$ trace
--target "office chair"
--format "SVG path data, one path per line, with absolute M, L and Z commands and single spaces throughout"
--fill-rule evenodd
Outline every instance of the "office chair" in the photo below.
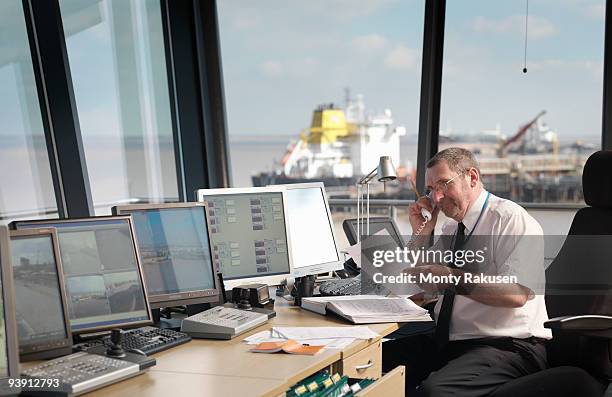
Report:
M 550 320 L 544 325 L 553 330 L 553 339 L 547 342 L 547 351 L 550 368 L 512 381 L 499 388 L 492 396 L 497 397 L 541 396 L 586 396 L 601 397 L 608 388 L 606 395 L 611 395 L 612 389 L 609 385 L 612 375 L 612 151 L 598 151 L 589 157 L 583 170 L 583 188 L 585 201 L 588 206 L 579 210 L 575 215 L 566 240 L 558 254 L 546 271 L 546 303 Z

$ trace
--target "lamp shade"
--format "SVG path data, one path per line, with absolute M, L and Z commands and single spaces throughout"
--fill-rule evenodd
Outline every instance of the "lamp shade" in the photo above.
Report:
M 390 156 L 381 156 L 379 160 L 379 164 L 377 170 L 377 177 L 379 182 L 386 182 L 394 180 L 397 178 L 396 171 L 394 166 L 391 160 Z

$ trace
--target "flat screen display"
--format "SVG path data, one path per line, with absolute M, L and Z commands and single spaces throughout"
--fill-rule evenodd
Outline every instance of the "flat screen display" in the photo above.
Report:
M 205 209 L 204 205 L 194 207 L 135 210 L 122 210 L 122 213 L 131 213 L 137 238 L 143 271 L 145 275 L 149 296 L 210 290 L 215 288 L 214 277 L 214 269 L 208 236 Z
M 74 220 L 58 222 L 52 220 L 18 223 L 18 228 L 55 227 L 57 231 L 64 274 L 71 328 L 73 332 L 122 325 L 150 320 L 146 299 L 129 221 L 125 217 L 116 219 Z
M 68 337 L 65 322 L 60 283 L 51 235 L 42 235 L 40 236 L 31 236 L 11 237 L 11 247 L 17 326 L 18 336 L 20 345 L 32 345 L 64 339 Z
M 213 195 L 207 195 L 202 198 L 208 203 L 214 255 L 226 280 L 283 274 L 288 274 L 290 270 L 282 193 L 278 192 L 267 192 L 265 193 L 244 193 Z

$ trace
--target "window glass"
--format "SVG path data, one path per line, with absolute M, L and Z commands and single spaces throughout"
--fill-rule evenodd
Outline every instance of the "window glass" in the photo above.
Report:
M 356 197 L 355 182 L 377 166 L 380 155 L 390 155 L 404 181 L 414 173 L 418 124 L 424 6 L 424 1 L 322 0 L 289 3 L 281 0 L 252 1 L 244 0 L 219 0 L 218 9 L 233 185 L 239 187 L 316 180 L 324 182 L 328 193 L 336 191 Z M 401 181 L 387 187 L 386 196 L 399 197 L 409 191 Z M 382 184 L 371 185 L 373 195 L 382 194 Z
M 166 68 L 160 2 L 155 0 L 126 1 L 122 0 L 82 1 L 60 0 L 60 5 L 77 108 L 91 188 L 96 214 L 108 214 L 112 205 L 129 202 L 161 202 L 178 200 L 178 192 L 167 73 Z
M 526 1 L 493 2 L 482 0 L 452 0 L 447 2 L 440 128 L 440 148 L 459 146 L 473 150 L 479 160 L 485 186 L 495 194 L 521 202 L 553 203 L 557 202 L 582 203 L 581 175 L 584 163 L 591 153 L 601 148 L 601 135 L 604 37 L 605 0 L 568 1 L 530 0 L 527 20 Z
M 0 223 L 7 223 L 12 220 L 24 218 L 58 217 L 57 208 L 41 116 L 41 110 L 38 98 L 22 3 L 18 1 L 1 1 L 0 6 L 0 81 L 0 179 L 2 183 L 0 187 Z

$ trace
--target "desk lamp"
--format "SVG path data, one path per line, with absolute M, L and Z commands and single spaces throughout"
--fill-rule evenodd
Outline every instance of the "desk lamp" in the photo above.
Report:
M 385 183 L 397 179 L 396 171 L 391 159 L 390 156 L 381 156 L 377 167 L 373 169 L 370 173 L 359 180 L 357 184 L 357 242 L 359 245 L 361 236 L 360 231 L 361 222 L 360 221 L 360 213 L 361 187 L 365 184 L 367 193 L 366 218 L 366 234 L 369 235 L 369 198 L 370 194 L 369 185 L 374 178 L 377 177 L 377 181 Z

